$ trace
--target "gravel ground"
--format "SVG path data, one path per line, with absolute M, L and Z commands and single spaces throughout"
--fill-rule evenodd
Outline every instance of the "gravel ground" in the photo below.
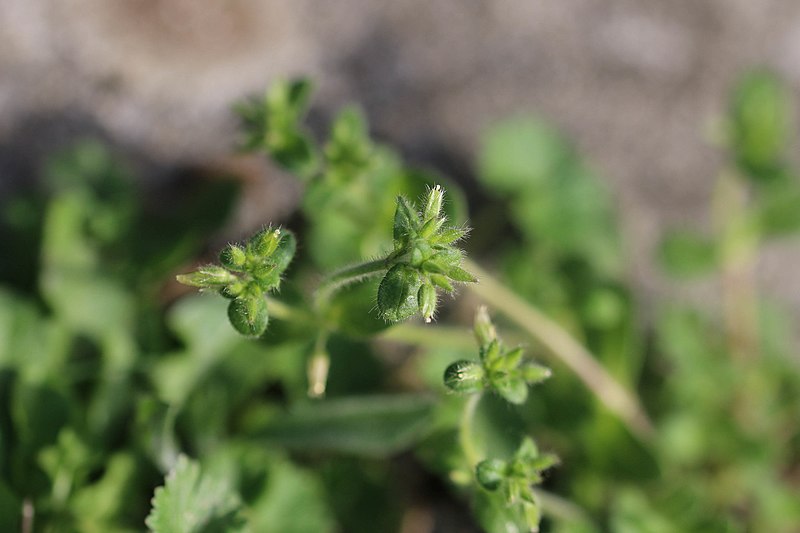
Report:
M 98 134 L 158 167 L 216 164 L 228 154 L 236 134 L 229 103 L 261 89 L 277 76 L 312 75 L 319 84 L 319 115 L 323 118 L 344 102 L 356 101 L 365 107 L 377 136 L 396 145 L 417 162 L 442 167 L 467 181 L 482 129 L 512 113 L 531 112 L 547 118 L 573 138 L 589 162 L 605 178 L 617 197 L 631 257 L 630 275 L 648 302 L 658 293 L 673 289 L 658 274 L 651 260 L 654 245 L 665 227 L 676 224 L 706 224 L 709 196 L 721 158 L 707 140 L 710 127 L 723 108 L 727 92 L 741 70 L 760 63 L 776 68 L 797 88 L 800 81 L 800 3 L 793 0 L 586 0 L 495 1 L 461 0 L 378 2 L 343 0 L 337 2 L 257 0 L 230 0 L 218 4 L 183 0 L 1 0 L 0 13 L 0 196 L 33 175 L 38 157 L 82 134 Z M 287 211 L 298 191 L 274 171 L 248 161 L 254 181 L 239 221 L 245 227 Z M 769 246 L 759 271 L 767 290 L 800 312 L 800 248 L 797 240 Z M 685 294 L 704 299 L 713 286 L 683 288 Z

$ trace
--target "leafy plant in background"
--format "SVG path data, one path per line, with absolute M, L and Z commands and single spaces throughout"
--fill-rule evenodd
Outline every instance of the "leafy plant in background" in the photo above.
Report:
M 136 189 L 122 163 L 96 144 L 86 143 L 55 157 L 45 170 L 48 198 L 32 195 L 4 205 L 1 238 L 9 253 L 0 270 L 6 285 L 0 292 L 0 527 L 8 531 L 138 531 L 145 525 L 155 531 L 413 531 L 465 529 L 473 523 L 460 502 L 467 502 L 486 531 L 794 531 L 800 519 L 796 508 L 800 377 L 784 314 L 760 302 L 752 275 L 760 241 L 796 230 L 798 188 L 793 167 L 784 154 L 789 129 L 785 88 L 770 74 L 753 73 L 735 90 L 724 137 L 732 155 L 715 194 L 714 238 L 686 231 L 667 237 L 660 257 L 670 271 L 681 275 L 720 272 L 726 294 L 722 321 L 677 301 L 664 306 L 652 333 L 645 331 L 625 276 L 612 202 L 567 141 L 540 120 L 516 118 L 488 131 L 476 164 L 482 201 L 473 202 L 468 242 L 465 197 L 455 183 L 406 166 L 393 151 L 372 141 L 360 111 L 348 107 L 333 119 L 327 141 L 318 145 L 303 122 L 312 88 L 305 82 L 279 82 L 263 97 L 240 105 L 245 148 L 264 151 L 305 184 L 299 216 L 223 247 L 215 263 L 205 250 L 236 199 L 230 180 L 197 180 L 161 208 Z M 179 271 L 179 281 L 221 296 L 184 295 L 165 279 Z M 554 375 L 532 395 L 530 387 L 551 375 L 527 353 L 550 357 Z M 471 257 L 490 257 L 491 269 L 483 268 L 461 251 L 468 244 Z M 477 349 L 462 323 L 470 316 Z M 442 299 L 461 283 L 460 297 Z M 646 415 L 640 396 L 656 416 Z
M 800 523 L 797 480 L 792 474 L 800 458 L 797 452 L 800 388 L 799 363 L 787 314 L 760 296 L 757 277 L 760 248 L 766 242 L 800 233 L 800 182 L 798 172 L 787 153 L 793 137 L 792 111 L 787 88 L 775 75 L 761 69 L 745 75 L 732 94 L 728 116 L 722 124 L 718 141 L 730 152 L 729 162 L 721 169 L 712 196 L 712 228 L 708 231 L 679 229 L 665 236 L 660 255 L 665 270 L 680 280 L 715 275 L 721 287 L 721 318 L 671 302 L 664 310 L 657 325 L 658 343 L 673 376 L 659 401 L 669 413 L 664 418 L 659 452 L 672 466 L 673 477 L 710 468 L 710 475 L 696 478 L 692 486 L 675 486 L 672 498 L 677 501 L 697 500 L 697 508 L 674 522 L 712 530 L 793 531 Z M 706 510 L 713 510 L 716 520 Z

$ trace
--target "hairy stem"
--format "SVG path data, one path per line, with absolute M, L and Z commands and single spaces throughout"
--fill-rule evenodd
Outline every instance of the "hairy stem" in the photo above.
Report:
M 389 328 L 379 334 L 379 339 L 418 347 L 438 348 L 445 347 L 456 348 L 468 350 L 475 350 L 475 341 L 467 328 L 437 325 L 435 328 L 428 325 L 423 326 L 411 323 L 400 323 Z
M 613 413 L 617 414 L 633 434 L 646 441 L 652 440 L 654 433 L 654 428 L 649 418 L 636 397 L 611 376 L 589 351 L 578 342 L 565 330 L 532 305 L 521 299 L 479 266 L 469 259 L 465 259 L 464 263 L 466 268 L 477 275 L 481 282 L 468 285 L 469 289 L 500 311 L 545 347 L 572 370 L 578 377 Z
M 312 313 L 305 309 L 296 307 L 269 296 L 265 296 L 268 303 L 268 307 L 270 316 L 283 321 L 300 322 L 317 325 L 316 317 Z
M 726 337 L 729 351 L 737 360 L 745 360 L 758 356 L 758 300 L 755 274 L 758 242 L 755 231 L 748 226 L 747 209 L 747 190 L 740 177 L 732 171 L 723 171 L 719 176 L 713 199 L 713 209 L 720 245 L 720 260 L 723 314 L 725 322 Z
M 541 506 L 543 513 L 555 518 L 569 522 L 578 523 L 591 523 L 586 511 L 576 504 L 555 494 L 534 487 L 533 491 Z
M 396 258 L 396 254 L 391 254 L 386 257 L 370 261 L 349 266 L 339 270 L 331 274 L 324 279 L 317 290 L 314 298 L 315 308 L 319 310 L 325 305 L 336 291 L 345 286 L 368 278 L 379 274 L 388 269 Z

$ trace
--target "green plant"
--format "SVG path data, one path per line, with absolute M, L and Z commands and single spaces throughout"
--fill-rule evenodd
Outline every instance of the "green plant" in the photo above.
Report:
M 292 316 L 302 316 L 318 334 L 309 370 L 310 394 L 320 396 L 325 392 L 329 360 L 325 346 L 328 337 L 338 327 L 328 319 L 336 293 L 349 285 L 375 277 L 382 278 L 372 299 L 380 318 L 391 324 L 418 315 L 431 324 L 438 307 L 438 290 L 453 294 L 455 283 L 474 283 L 478 280 L 461 266 L 465 253 L 455 245 L 470 232 L 464 225 L 449 225 L 444 211 L 445 195 L 443 188 L 437 184 L 428 188 L 419 205 L 415 206 L 402 195 L 397 197 L 392 224 L 391 252 L 378 258 L 344 267 L 323 278 L 306 308 L 290 307 L 285 303 L 272 301 Z M 267 294 L 280 288 L 281 278 L 296 249 L 294 237 L 288 231 L 267 227 L 251 237 L 245 245 L 229 244 L 220 254 L 220 265 L 206 265 L 191 273 L 177 276 L 181 283 L 216 292 L 229 299 L 228 318 L 238 332 L 248 336 L 260 336 L 267 330 L 268 320 Z M 358 168 L 370 168 L 370 150 L 366 148 L 361 127 L 334 126 L 333 137 L 324 156 L 318 158 L 310 140 L 303 141 L 303 150 L 287 150 L 285 142 L 274 139 L 297 139 L 299 127 L 286 116 L 298 121 L 302 114 L 291 95 L 308 94 L 307 83 L 300 82 L 293 84 L 277 84 L 262 101 L 240 108 L 248 130 L 248 147 L 262 147 L 287 169 L 310 169 L 310 160 L 317 161 L 316 172 L 304 176 L 311 181 L 310 187 L 357 178 Z M 484 308 L 476 317 L 476 333 L 479 337 L 482 366 L 462 361 L 445 370 L 445 383 L 453 390 L 478 392 L 484 387 L 495 390 L 510 403 L 521 404 L 526 400 L 528 384 L 541 381 L 549 376 L 549 369 L 523 361 L 523 348 L 506 351 L 495 334 Z M 539 530 L 539 503 L 530 488 L 541 481 L 540 472 L 553 464 L 549 456 L 539 457 L 532 440 L 527 439 L 509 466 L 497 469 L 498 483 L 505 484 L 506 504 L 523 506 L 518 520 L 532 530 Z M 464 444 L 470 446 L 467 460 L 477 469 L 478 479 L 488 461 L 478 462 L 471 444 Z M 470 364 L 483 374 L 478 380 L 465 378 Z M 326 191 L 330 196 L 348 194 L 337 187 Z M 477 398 L 467 403 L 466 412 L 473 413 Z M 461 426 L 471 424 L 467 416 Z M 497 458 L 492 464 L 506 464 Z M 351 122 L 353 114 L 342 119 Z
M 789 144 L 788 93 L 775 76 L 756 71 L 736 88 L 720 140 L 731 153 L 713 198 L 714 226 L 705 234 L 692 228 L 666 237 L 659 259 L 675 276 L 717 276 L 724 291 L 721 319 L 674 297 L 660 304 L 654 323 L 644 323 L 625 272 L 613 204 L 596 177 L 561 134 L 540 120 L 517 117 L 487 131 L 477 161 L 468 232 L 465 194 L 446 178 L 408 167 L 392 150 L 371 140 L 362 113 L 348 107 L 333 118 L 327 140 L 319 145 L 303 121 L 312 91 L 308 82 L 279 82 L 265 96 L 240 105 L 246 148 L 263 151 L 304 185 L 298 214 L 221 247 L 219 231 L 237 197 L 235 180 L 196 180 L 174 195 L 137 188 L 123 160 L 96 143 L 85 142 L 53 157 L 43 169 L 46 193 L 18 197 L 2 206 L 0 242 L 7 253 L 0 266 L 0 528 L 4 531 L 197 531 L 398 531 L 402 528 L 461 530 L 479 525 L 488 532 L 711 531 L 794 531 L 800 520 L 796 507 L 800 381 L 787 313 L 760 297 L 754 274 L 761 242 L 797 233 L 797 173 L 785 150 Z M 170 208 L 151 210 L 153 198 L 166 196 Z M 177 279 L 212 295 L 194 295 L 171 279 Z M 217 259 L 205 251 L 222 247 Z

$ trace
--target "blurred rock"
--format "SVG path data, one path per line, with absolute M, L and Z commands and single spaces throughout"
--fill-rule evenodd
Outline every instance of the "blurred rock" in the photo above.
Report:
M 213 3 L 184 0 L 2 0 L 0 10 L 0 146 L 7 146 L 18 125 L 32 114 L 52 117 L 42 128 L 56 128 L 59 118 L 88 117 L 112 140 L 167 165 L 179 161 L 201 163 L 217 160 L 229 151 L 236 137 L 229 105 L 241 96 L 262 90 L 275 77 L 310 73 L 319 83 L 318 109 L 324 116 L 344 102 L 357 101 L 365 107 L 376 132 L 419 162 L 442 165 L 458 179 L 467 180 L 480 133 L 487 125 L 513 113 L 532 112 L 544 116 L 572 136 L 595 169 L 605 176 L 618 197 L 632 258 L 631 275 L 646 292 L 663 290 L 663 282 L 652 267 L 652 249 L 665 224 L 705 224 L 710 191 L 722 156 L 704 138 L 709 122 L 722 112 L 727 92 L 741 70 L 756 64 L 772 65 L 796 85 L 800 80 L 800 3 L 790 0 L 618 0 L 546 0 L 535 2 L 485 2 L 477 0 L 405 0 L 400 2 L 236 0 Z M 767 264 L 765 283 L 777 292 L 796 276 L 788 262 L 782 268 Z M 787 295 L 800 310 L 800 291 Z M 1 151 L 4 157 L 25 158 L 25 153 Z M 0 170 L 17 167 L 0 160 Z M 14 174 L 6 171 L 1 181 L 13 180 Z M 786 252 L 796 261 L 800 252 Z

